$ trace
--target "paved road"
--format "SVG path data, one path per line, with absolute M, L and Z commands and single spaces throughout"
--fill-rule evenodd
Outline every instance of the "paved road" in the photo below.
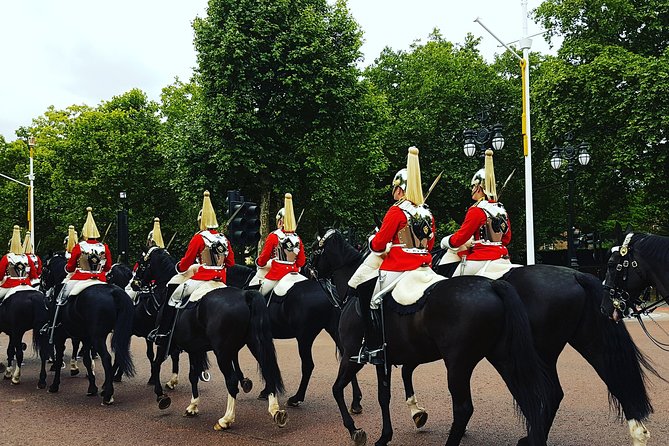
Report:
M 0 444 L 8 446 L 40 445 L 199 445 L 206 444 L 246 446 L 287 445 L 345 445 L 350 443 L 330 391 L 337 367 L 334 345 L 326 334 L 320 334 L 314 346 L 316 366 L 305 404 L 298 408 L 289 408 L 288 424 L 283 430 L 272 424 L 264 401 L 255 400 L 261 386 L 251 355 L 244 349 L 240 358 L 243 369 L 254 381 L 255 387 L 250 394 L 240 394 L 236 422 L 230 431 L 214 432 L 212 426 L 225 411 L 226 393 L 222 376 L 217 370 L 212 372 L 212 381 L 201 385 L 200 417 L 187 419 L 181 415 L 190 401 L 190 390 L 187 380 L 187 357 L 182 355 L 181 383 L 172 393 L 172 407 L 164 411 L 158 410 L 151 387 L 145 385 L 148 375 L 148 364 L 144 356 L 144 341 L 133 337 L 132 348 L 139 375 L 116 386 L 115 403 L 111 408 L 101 406 L 99 397 L 85 397 L 87 383 L 82 374 L 77 377 L 65 376 L 59 394 L 49 394 L 44 390 L 37 390 L 37 361 L 29 350 L 20 385 L 12 387 L 7 380 L 0 381 Z M 593 370 L 572 348 L 568 347 L 559 360 L 559 371 L 566 395 L 552 429 L 549 444 L 553 446 L 605 446 L 630 444 L 626 426 L 619 423 L 609 411 L 606 389 Z M 451 418 L 451 404 L 446 385 L 446 372 L 442 363 L 432 363 L 419 368 L 415 374 L 416 390 L 420 401 L 429 411 L 429 420 L 425 428 L 416 431 L 405 407 L 399 369 L 394 369 L 392 410 L 395 433 L 392 445 L 437 445 L 445 443 Z M 462 445 L 515 445 L 524 430 L 515 415 L 510 394 L 492 367 L 485 360 L 476 368 L 473 380 L 474 413 Z M 655 413 L 647 424 L 652 436 L 650 445 L 669 445 L 669 385 L 652 376 L 649 380 Z M 380 417 L 375 394 L 375 375 L 369 366 L 361 372 L 360 381 L 365 397 L 363 401 L 364 413 L 355 417 L 357 425 L 367 430 L 372 445 L 380 433 Z M 275 341 L 287 390 L 294 391 L 298 385 L 300 364 L 295 341 Z M 627 326 L 640 347 L 653 361 L 662 375 L 669 378 L 669 354 L 652 345 L 633 320 Z M 648 320 L 649 328 L 666 342 L 669 338 L 669 314 L 659 314 L 657 324 Z M 0 335 L 2 350 L 7 344 L 6 335 Z M 163 366 L 163 381 L 167 378 L 169 366 Z M 281 398 L 282 404 L 292 392 Z

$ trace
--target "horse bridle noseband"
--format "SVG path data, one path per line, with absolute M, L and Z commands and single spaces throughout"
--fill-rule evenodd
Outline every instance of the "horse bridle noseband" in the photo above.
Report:
M 633 233 L 629 233 L 621 246 L 612 248 L 612 252 L 620 252 L 620 262 L 615 266 L 616 272 L 611 286 L 606 283 L 603 284 L 604 289 L 608 290 L 610 300 L 615 309 L 620 310 L 624 316 L 629 304 L 628 302 L 631 296 L 627 290 L 627 282 L 630 270 L 634 270 L 639 277 L 644 277 L 638 266 L 638 262 L 634 258 L 632 248 L 630 244 Z

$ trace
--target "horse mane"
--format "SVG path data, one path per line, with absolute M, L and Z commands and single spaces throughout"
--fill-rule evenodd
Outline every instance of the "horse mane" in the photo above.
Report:
M 160 276 L 161 279 L 166 278 L 165 281 L 169 281 L 176 273 L 175 268 L 177 261 L 164 249 L 160 249 L 152 257 L 152 268 L 156 267 L 155 268 L 155 274 Z
M 644 256 L 647 256 L 651 262 L 659 264 L 665 264 L 669 263 L 669 237 L 655 235 L 647 233 L 639 233 L 633 235 L 630 244 L 636 248 L 640 248 L 643 250 Z
M 350 244 L 345 240 L 342 234 L 339 230 L 335 230 L 333 234 L 329 237 L 335 245 L 334 247 L 341 257 L 342 263 L 343 265 L 358 264 L 362 263 L 362 254 L 358 251 Z

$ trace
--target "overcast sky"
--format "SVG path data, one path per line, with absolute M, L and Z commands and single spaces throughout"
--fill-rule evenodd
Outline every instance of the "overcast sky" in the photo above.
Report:
M 135 88 L 141 88 L 151 99 L 158 100 L 162 88 L 172 83 L 177 76 L 183 80 L 189 79 L 196 61 L 193 45 L 192 21 L 197 16 L 205 17 L 207 0 L 116 0 L 112 3 L 92 0 L 3 0 L 0 5 L 0 49 L 0 133 L 9 141 L 16 139 L 15 131 L 20 126 L 27 126 L 51 105 L 61 109 L 73 104 L 95 105 Z M 371 64 L 385 46 L 404 51 L 417 39 L 424 41 L 436 26 L 445 38 L 460 44 L 468 32 L 483 38 L 481 48 L 483 55 L 489 60 L 502 51 L 495 39 L 473 20 L 477 17 L 504 42 L 512 42 L 523 36 L 521 0 L 476 0 L 459 2 L 444 0 L 348 0 L 350 11 L 364 32 L 365 64 Z M 539 35 L 533 38 L 532 52 L 554 53 Z M 542 30 L 529 19 L 528 34 L 538 33 Z M 540 4 L 541 0 L 528 0 L 528 9 L 532 10 Z

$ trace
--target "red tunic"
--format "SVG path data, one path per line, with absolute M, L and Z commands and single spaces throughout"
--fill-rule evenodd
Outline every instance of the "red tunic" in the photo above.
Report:
M 201 265 L 195 274 L 191 279 L 205 281 L 214 280 L 226 283 L 226 269 L 235 265 L 234 257 L 234 253 L 231 245 L 228 239 L 228 253 L 225 259 L 224 267 L 216 267 Z M 201 259 L 200 255 L 206 246 L 204 239 L 200 231 L 194 235 L 189 243 L 187 250 L 182 259 L 178 262 L 176 267 L 178 272 L 182 273 L 186 271 L 189 267 L 195 263 L 196 259 L 201 263 Z M 211 229 L 208 231 L 212 234 L 217 234 L 216 230 Z
M 76 244 L 73 248 L 69 259 L 64 269 L 69 273 L 75 272 L 69 280 L 79 280 L 96 279 L 106 283 L 106 273 L 110 270 L 113 263 L 111 253 L 107 244 L 103 244 L 105 251 L 105 264 L 100 272 L 94 272 L 82 271 L 77 268 L 78 260 L 82 253 L 80 244 Z M 94 244 L 98 243 L 97 239 L 89 238 L 85 243 Z
M 3 288 L 12 288 L 21 285 L 26 285 L 31 286 L 31 280 L 39 278 L 37 273 L 37 269 L 34 264 L 30 256 L 26 256 L 28 260 L 29 270 L 27 277 L 20 278 L 8 276 L 5 279 L 1 286 Z M 9 262 L 6 254 L 0 260 L 0 278 L 7 276 L 7 269 L 10 263 Z
M 386 248 L 387 243 L 391 242 L 395 245 L 401 244 L 397 233 L 407 225 L 407 218 L 404 212 L 400 209 L 398 205 L 392 205 L 384 217 L 381 227 L 371 240 L 370 246 L 372 251 L 377 252 L 383 252 Z M 392 271 L 409 271 L 414 270 L 423 265 L 431 266 L 432 258 L 430 253 L 423 254 L 406 252 L 399 246 L 393 246 L 384 259 L 380 267 L 381 270 Z M 429 251 L 433 248 L 435 237 L 433 236 L 428 242 L 427 250 Z M 435 221 L 432 216 L 432 233 L 436 234 Z
M 469 238 L 473 236 L 475 241 L 481 239 L 481 229 L 486 223 L 488 217 L 485 211 L 476 205 L 472 205 L 467 212 L 464 221 L 459 229 L 449 238 L 449 244 L 452 248 L 456 248 L 466 243 Z M 509 224 L 508 231 L 502 236 L 501 245 L 476 243 L 467 250 L 460 251 L 457 255 L 462 256 L 466 255 L 468 260 L 496 260 L 508 255 L 507 245 L 511 242 L 511 230 L 510 221 L 507 220 Z
M 280 262 L 275 259 L 276 253 L 276 248 L 281 249 L 279 245 L 279 238 L 276 231 L 269 234 L 260 255 L 257 259 L 258 266 L 263 267 L 267 264 L 270 259 L 273 259 L 270 269 L 265 278 L 268 280 L 279 280 L 289 273 L 294 272 L 299 272 L 299 269 L 305 264 L 306 260 L 303 243 L 300 238 L 300 248 L 295 263 L 284 263 Z

